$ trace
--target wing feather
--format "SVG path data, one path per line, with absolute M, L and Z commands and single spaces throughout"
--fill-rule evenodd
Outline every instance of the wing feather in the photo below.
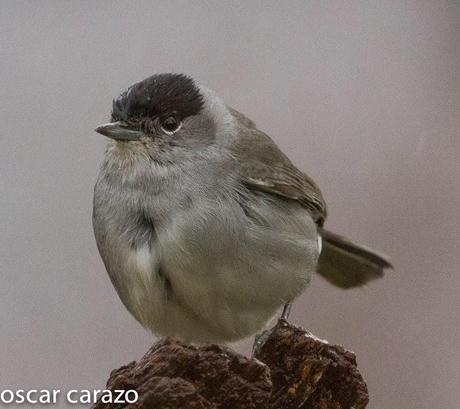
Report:
M 316 222 L 321 226 L 327 215 L 326 205 L 319 188 L 311 178 L 296 168 L 287 157 L 266 134 L 254 128 L 241 127 L 239 135 L 232 144 L 231 149 L 240 164 L 240 176 L 244 184 L 251 189 L 267 192 L 287 199 L 296 200 L 309 211 Z

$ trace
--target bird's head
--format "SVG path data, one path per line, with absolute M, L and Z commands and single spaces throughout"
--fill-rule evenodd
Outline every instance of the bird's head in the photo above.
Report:
M 133 145 L 140 146 L 148 150 L 150 155 L 157 155 L 166 154 L 173 149 L 195 149 L 212 143 L 222 118 L 218 118 L 227 115 L 228 111 L 222 103 L 223 109 L 216 111 L 215 107 L 221 102 L 213 93 L 198 85 L 188 76 L 181 74 L 157 74 L 131 86 L 113 101 L 111 121 L 96 128 L 96 132 L 106 136 L 125 146 Z

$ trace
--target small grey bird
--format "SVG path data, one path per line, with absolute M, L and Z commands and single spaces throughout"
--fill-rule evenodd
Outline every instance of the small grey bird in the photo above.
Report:
M 192 342 L 224 342 L 237 340 L 262 330 L 282 306 L 290 303 L 306 289 L 314 270 L 332 283 L 343 288 L 358 286 L 380 276 L 390 264 L 386 257 L 323 229 L 326 213 L 326 205 L 319 189 L 312 179 L 297 169 L 266 134 L 257 129 L 253 121 L 224 103 L 215 93 L 182 74 L 158 74 L 132 85 L 113 102 L 111 122 L 98 127 L 96 131 L 114 140 L 108 147 L 94 193 L 93 225 L 99 251 L 112 282 L 125 306 L 142 325 L 158 335 L 170 336 Z

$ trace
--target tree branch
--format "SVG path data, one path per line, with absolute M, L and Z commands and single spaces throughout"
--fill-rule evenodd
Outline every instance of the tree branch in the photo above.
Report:
M 134 389 L 140 394 L 137 403 L 130 404 L 96 403 L 92 409 L 261 409 L 364 409 L 368 402 L 368 394 L 366 385 L 357 369 L 355 355 L 340 346 L 328 344 L 304 330 L 280 320 L 274 329 L 265 334 L 265 341 L 258 348 L 255 359 L 249 359 L 222 346 L 210 345 L 197 347 L 169 339 L 158 341 L 139 362 L 133 362 L 112 372 L 106 387 L 111 390 Z

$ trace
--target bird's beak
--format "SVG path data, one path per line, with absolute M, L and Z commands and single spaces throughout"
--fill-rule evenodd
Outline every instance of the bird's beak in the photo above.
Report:
M 121 121 L 116 121 L 118 122 L 109 123 L 98 126 L 95 131 L 103 135 L 116 140 L 127 141 L 139 140 L 143 136 L 143 132 L 130 128 L 127 124 Z

